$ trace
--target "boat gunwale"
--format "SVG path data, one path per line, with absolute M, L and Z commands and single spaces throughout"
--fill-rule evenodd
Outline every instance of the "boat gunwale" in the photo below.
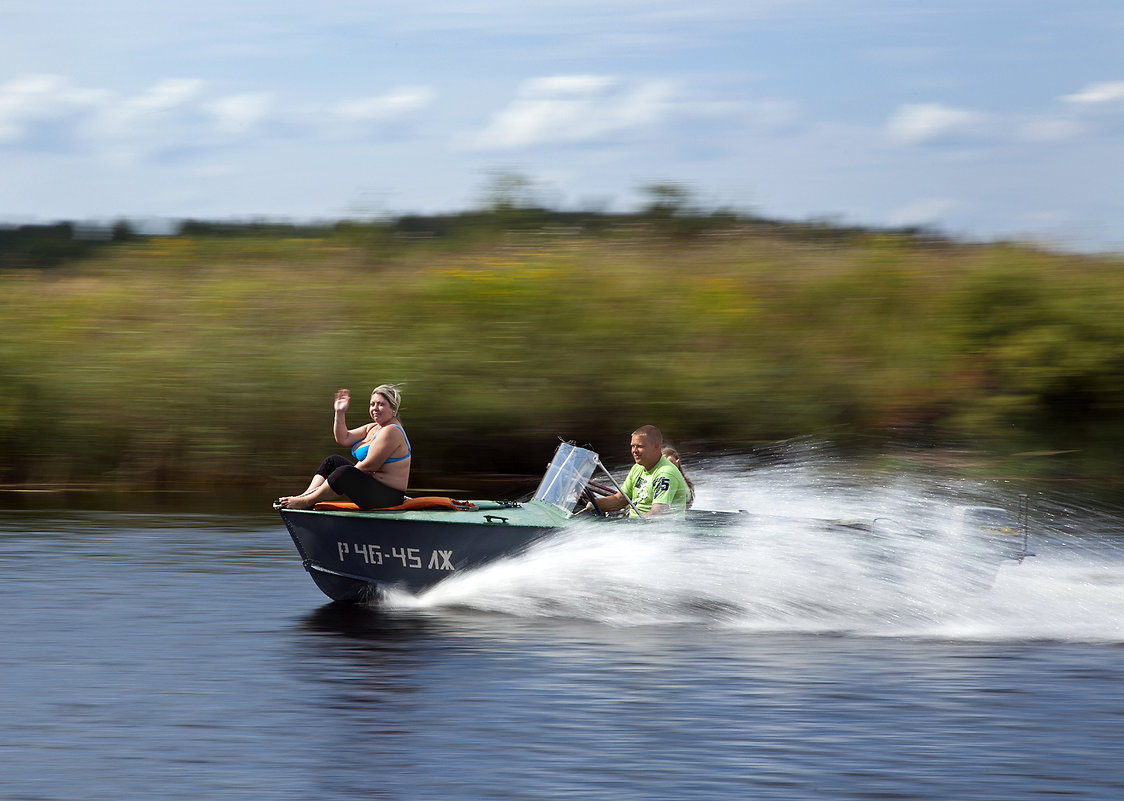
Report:
M 476 507 L 472 509 L 453 509 L 438 507 L 427 509 L 403 510 L 360 510 L 279 509 L 281 513 L 308 514 L 318 517 L 328 517 L 352 520 L 399 522 L 421 522 L 453 525 L 547 527 L 563 527 L 577 515 L 565 513 L 548 503 L 533 499 L 513 505 L 493 500 L 471 500 Z

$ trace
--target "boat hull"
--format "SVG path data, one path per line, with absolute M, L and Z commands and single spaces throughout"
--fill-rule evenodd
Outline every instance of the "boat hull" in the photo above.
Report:
M 560 523 L 547 509 L 487 508 L 473 512 L 418 512 L 402 514 L 279 510 L 305 568 L 321 591 L 334 600 L 365 602 L 378 599 L 386 589 L 395 588 L 417 593 L 453 575 L 526 550 L 533 543 L 558 531 Z

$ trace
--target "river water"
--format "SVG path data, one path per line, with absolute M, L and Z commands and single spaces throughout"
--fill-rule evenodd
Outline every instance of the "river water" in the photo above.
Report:
M 1115 510 L 1035 491 L 1030 558 L 1001 567 L 990 590 L 965 591 L 953 555 L 914 541 L 878 543 L 893 570 L 807 522 L 808 517 L 880 519 L 943 526 L 959 503 L 1013 504 L 1010 488 L 895 474 L 842 476 L 819 465 L 790 465 L 744 474 L 717 463 L 695 468 L 700 508 L 752 508 L 776 519 L 720 538 L 701 538 L 684 531 L 578 530 L 517 559 L 455 578 L 420 597 L 392 596 L 382 609 L 332 605 L 313 587 L 275 513 L 133 513 L 35 508 L 0 512 L 0 686 L 5 694 L 0 732 L 0 798 L 7 799 L 483 799 L 1124 799 L 1124 542 Z

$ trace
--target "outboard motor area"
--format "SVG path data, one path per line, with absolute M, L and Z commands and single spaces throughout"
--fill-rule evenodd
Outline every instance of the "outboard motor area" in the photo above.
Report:
M 973 540 L 987 549 L 996 552 L 1003 557 L 1021 561 L 1027 555 L 1028 533 L 1028 498 L 1021 495 L 1017 520 L 1012 520 L 1008 511 L 1004 508 L 983 506 L 959 506 L 956 511 L 955 528 L 957 535 L 967 540 Z

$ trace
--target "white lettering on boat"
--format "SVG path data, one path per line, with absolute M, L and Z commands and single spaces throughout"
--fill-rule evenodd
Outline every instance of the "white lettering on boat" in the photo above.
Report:
M 362 551 L 364 560 L 367 564 L 382 564 L 383 555 L 378 545 L 374 544 L 367 544 L 366 549 Z M 355 546 L 355 551 L 360 552 L 360 546 Z
M 350 558 L 361 558 L 366 565 L 382 565 L 384 561 L 384 553 L 378 544 L 370 543 L 350 543 L 343 541 L 337 541 L 338 558 L 340 562 L 345 562 Z M 417 548 L 393 547 L 388 558 L 399 559 L 405 568 L 422 569 L 424 564 L 421 554 L 421 550 Z M 428 569 L 452 571 L 456 569 L 452 562 L 453 550 L 433 550 L 428 561 Z
M 349 553 L 353 553 L 363 559 L 364 563 L 369 564 L 381 565 L 383 560 L 383 555 L 380 548 L 377 544 L 369 544 L 357 543 L 350 545 L 346 542 L 338 541 L 337 545 L 339 560 L 343 562 Z
M 451 561 L 452 551 L 438 550 L 431 551 L 431 557 L 428 565 L 430 569 L 448 570 L 451 571 L 454 569 Z
M 401 559 L 403 566 L 413 568 L 421 568 L 422 564 L 418 549 L 414 548 L 397 548 L 392 548 L 392 556 Z

